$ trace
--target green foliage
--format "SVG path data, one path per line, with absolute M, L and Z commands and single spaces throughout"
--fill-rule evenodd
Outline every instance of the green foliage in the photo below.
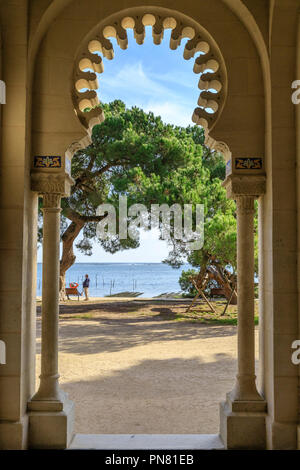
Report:
M 234 201 L 227 199 L 225 189 L 221 186 L 225 175 L 225 163 L 222 155 L 205 148 L 203 130 L 195 125 L 184 128 L 163 123 L 161 118 L 137 108 L 127 110 L 122 102 L 117 101 L 104 106 L 106 121 L 100 126 L 95 128 L 95 132 L 102 140 L 109 132 L 116 140 L 113 147 L 113 155 L 129 155 L 133 165 L 124 165 L 111 170 L 111 188 L 108 199 L 118 211 L 118 200 L 120 193 L 127 196 L 129 205 L 140 203 L 150 207 L 151 204 L 187 204 L 203 204 L 205 214 L 204 245 L 202 250 L 187 252 L 185 243 L 172 237 L 170 241 L 170 254 L 165 262 L 177 268 L 187 260 L 194 266 L 198 267 L 208 260 L 211 255 L 217 256 L 219 263 L 236 268 L 236 209 Z M 110 128 L 116 130 L 111 134 Z
M 221 266 L 230 266 L 235 272 L 236 266 L 236 209 L 235 202 L 227 199 L 222 183 L 225 176 L 225 165 L 222 155 L 205 148 L 203 130 L 196 126 L 181 127 L 165 123 L 151 112 L 147 113 L 136 107 L 128 109 L 122 101 L 116 100 L 111 103 L 101 105 L 105 115 L 105 121 L 93 128 L 91 145 L 75 154 L 72 160 L 72 175 L 75 181 L 71 196 L 62 200 L 62 239 L 71 228 L 69 221 L 82 227 L 83 239 L 76 246 L 85 254 L 91 255 L 93 242 L 96 238 L 96 226 L 99 220 L 96 213 L 98 206 L 105 202 L 113 204 L 118 217 L 119 195 L 125 195 L 128 199 L 128 206 L 139 203 L 146 205 L 150 211 L 150 204 L 193 204 L 194 213 L 196 204 L 203 204 L 205 213 L 204 242 L 203 249 L 196 251 L 188 251 L 184 242 L 176 239 L 171 232 L 169 257 L 164 261 L 174 267 L 178 267 L 187 261 L 197 269 L 204 264 L 209 263 L 213 256 Z M 106 251 L 114 253 L 120 250 L 134 248 L 139 245 L 138 240 L 120 240 L 118 236 L 100 242 Z M 189 274 L 184 274 L 180 282 L 185 283 Z
M 223 155 L 217 152 L 212 151 L 209 149 L 205 147 L 204 149 L 205 149 L 203 156 L 203 162 L 204 166 L 208 169 L 210 173 L 210 177 L 211 181 L 217 178 L 221 180 L 225 180 L 226 171 L 226 167 Z
M 188 269 L 190 270 L 183 271 L 179 279 L 179 284 L 181 288 L 182 291 L 186 293 L 188 297 L 194 297 L 197 293 L 195 288 L 190 279 L 192 275 L 193 277 L 197 275 L 198 273 L 199 272 L 194 269 Z
M 72 160 L 72 175 L 76 183 L 72 190 L 71 197 L 63 200 L 63 216 L 72 220 L 74 214 L 87 219 L 83 229 L 84 240 L 76 245 L 85 254 L 91 254 L 91 240 L 96 239 L 96 208 L 104 202 L 113 204 L 118 217 L 118 204 L 120 195 L 126 195 L 128 199 L 128 206 L 139 202 L 149 207 L 154 204 L 192 203 L 197 200 L 197 193 L 203 193 L 210 175 L 202 164 L 203 143 L 204 139 L 203 130 L 195 126 L 185 128 L 165 123 L 151 112 L 147 113 L 136 107 L 127 109 L 122 101 L 117 100 L 111 103 L 102 105 L 105 115 L 105 121 L 99 125 L 94 126 L 92 134 L 92 144 L 85 149 L 76 153 Z M 106 251 L 114 253 L 120 249 L 128 249 L 138 246 L 138 241 L 115 239 L 100 242 Z

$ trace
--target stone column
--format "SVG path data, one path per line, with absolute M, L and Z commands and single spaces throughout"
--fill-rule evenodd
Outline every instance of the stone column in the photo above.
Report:
M 58 384 L 58 330 L 59 308 L 59 258 L 60 236 L 60 206 L 61 196 L 58 194 L 45 194 L 43 198 L 43 261 L 42 284 L 42 326 L 41 349 L 41 365 L 40 386 L 37 394 L 33 397 L 32 401 L 40 401 L 57 402 L 56 409 L 62 409 Z
M 58 449 L 67 447 L 72 436 L 73 418 L 73 404 L 59 387 L 58 360 L 58 334 L 59 312 L 59 265 L 60 243 L 60 208 L 61 194 L 51 193 L 43 193 L 43 249 L 42 314 L 41 359 L 41 372 L 39 389 L 28 404 L 30 421 L 29 446 L 36 448 L 51 448 Z
M 238 372 L 234 389 L 231 393 L 231 399 L 240 401 L 255 400 L 262 400 L 257 390 L 255 380 L 255 347 L 254 312 L 255 308 L 254 301 L 254 204 L 255 198 L 252 196 L 240 196 L 236 198 L 237 208 L 237 257 L 238 299 Z
M 265 421 L 266 403 L 263 397 L 259 394 L 256 386 L 255 367 L 255 330 L 254 315 L 255 311 L 254 296 L 254 200 L 263 193 L 265 179 L 260 176 L 229 176 L 225 182 L 228 197 L 235 198 L 237 205 L 237 238 L 238 310 L 238 371 L 234 388 L 227 396 L 227 401 L 221 404 L 221 436 L 228 449 L 264 449 L 266 445 L 266 430 Z

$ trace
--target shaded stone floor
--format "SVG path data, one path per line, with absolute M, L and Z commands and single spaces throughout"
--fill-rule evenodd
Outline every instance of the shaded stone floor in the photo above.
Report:
M 228 325 L 223 326 L 205 325 L 195 322 L 177 322 L 168 314 L 160 314 L 156 305 L 154 309 L 141 309 L 137 311 L 116 312 L 95 307 L 94 312 L 85 318 L 78 315 L 61 315 L 60 319 L 59 364 L 62 387 L 76 403 L 76 413 L 75 432 L 94 434 L 211 434 L 218 433 L 219 423 L 219 411 L 218 404 L 233 387 L 236 365 L 236 327 Z M 37 375 L 39 371 L 40 354 L 37 354 Z M 40 329 L 40 322 L 38 318 L 38 333 Z

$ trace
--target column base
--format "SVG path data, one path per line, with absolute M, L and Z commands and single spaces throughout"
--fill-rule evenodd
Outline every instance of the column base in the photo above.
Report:
M 295 450 L 300 449 L 300 426 L 297 427 L 297 423 L 285 423 L 273 421 L 272 417 L 268 416 L 266 420 L 267 438 L 267 450 Z
M 0 421 L 0 450 L 24 450 L 27 448 L 28 434 L 28 415 L 25 415 L 21 421 L 15 422 L 4 421 Z
M 66 449 L 70 443 L 73 436 L 74 418 L 74 403 L 68 399 L 67 395 L 63 393 L 61 401 L 41 400 L 33 400 L 28 403 L 29 417 L 29 448 L 34 449 Z
M 266 449 L 266 410 L 267 406 L 265 400 L 253 401 L 232 401 L 228 393 L 226 402 L 220 403 L 220 434 L 226 448 L 229 449 L 236 449 L 261 450 Z

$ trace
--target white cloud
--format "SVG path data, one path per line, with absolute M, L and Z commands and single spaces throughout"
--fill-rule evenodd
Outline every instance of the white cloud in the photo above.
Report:
M 173 124 L 181 126 L 187 126 L 193 124 L 191 119 L 194 108 L 190 108 L 181 104 L 166 101 L 164 102 L 150 102 L 143 108 L 147 112 L 152 111 L 156 115 L 160 115 L 164 122 Z
M 155 115 L 160 115 L 165 122 L 184 126 L 192 124 L 191 118 L 193 111 L 196 106 L 196 101 L 191 100 L 191 95 L 183 90 L 179 93 L 159 82 L 161 76 L 152 74 L 151 71 L 145 71 L 142 63 L 126 64 L 114 75 L 110 74 L 105 77 L 105 73 L 99 77 L 99 100 L 106 101 L 117 98 L 123 99 L 129 105 L 135 105 L 140 107 L 147 111 L 153 111 Z M 167 75 L 164 73 L 162 80 L 167 82 Z M 180 77 L 178 83 L 180 83 L 183 77 Z
M 165 86 L 160 84 L 157 80 L 152 80 L 149 73 L 145 73 L 142 63 L 136 63 L 134 64 L 127 64 L 119 70 L 119 72 L 113 76 L 109 75 L 105 76 L 105 73 L 99 77 L 99 92 L 101 98 L 101 86 L 105 85 L 111 90 L 117 90 L 117 92 L 123 91 L 128 91 L 128 98 L 133 95 L 138 94 L 139 96 L 144 95 L 144 96 L 167 95 L 175 99 L 177 95 Z
M 176 72 L 172 71 L 163 74 L 151 73 L 152 78 L 155 79 L 172 84 L 178 85 L 182 87 L 195 90 L 197 95 L 198 82 L 199 80 L 199 75 L 197 75 L 191 70 L 190 74 L 178 70 Z

